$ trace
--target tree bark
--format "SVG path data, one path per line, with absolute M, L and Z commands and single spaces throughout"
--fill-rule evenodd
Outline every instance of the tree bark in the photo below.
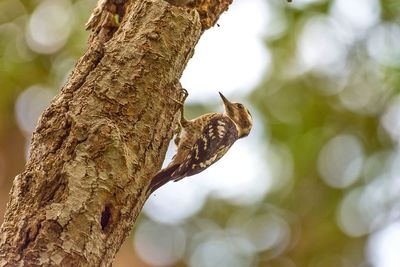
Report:
M 203 31 L 214 24 L 222 12 L 228 8 L 231 0 L 199 0 L 190 2 L 184 7 L 178 7 L 161 0 L 101 0 L 87 25 L 92 31 L 87 50 L 78 62 L 66 84 L 42 115 L 32 139 L 29 158 L 24 171 L 15 178 L 3 224 L 0 230 L 0 266 L 110 266 L 116 253 L 129 233 L 148 196 L 146 189 L 152 177 L 160 168 L 176 123 L 178 106 L 171 98 L 179 98 L 180 88 L 179 79 Z

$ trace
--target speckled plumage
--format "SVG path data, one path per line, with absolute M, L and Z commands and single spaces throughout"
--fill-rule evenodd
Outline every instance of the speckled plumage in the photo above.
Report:
M 183 116 L 183 107 L 182 105 L 181 129 L 176 138 L 177 151 L 170 164 L 154 176 L 149 187 L 152 192 L 169 181 L 174 180 L 176 181 L 188 176 L 194 175 L 204 170 L 220 159 L 238 139 L 248 135 L 252 127 L 252 119 L 248 110 L 241 103 L 231 103 L 220 93 L 221 97 L 224 101 L 225 109 L 225 113 L 209 113 L 192 120 L 185 120 Z

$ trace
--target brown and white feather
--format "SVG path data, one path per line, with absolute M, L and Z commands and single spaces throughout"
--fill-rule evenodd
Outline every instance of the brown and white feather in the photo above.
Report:
M 177 138 L 177 151 L 169 165 L 164 169 L 159 172 L 153 177 L 149 188 L 152 192 L 167 182 L 172 180 L 177 181 L 185 177 L 197 174 L 206 169 L 223 157 L 236 140 L 248 135 L 252 127 L 252 118 L 248 110 L 241 103 L 231 103 L 220 93 L 222 99 L 226 108 L 224 113 L 209 113 L 192 120 L 181 119 L 181 130 Z

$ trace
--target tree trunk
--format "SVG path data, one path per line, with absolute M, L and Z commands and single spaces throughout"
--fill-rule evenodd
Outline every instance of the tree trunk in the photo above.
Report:
M 101 0 L 87 25 L 92 31 L 87 50 L 77 64 L 68 81 L 43 114 L 33 135 L 29 159 L 23 172 L 15 178 L 3 224 L 0 230 L 0 266 L 110 266 L 116 253 L 129 233 L 147 197 L 146 189 L 151 179 L 161 166 L 176 123 L 178 106 L 171 98 L 179 98 L 180 88 L 179 79 L 202 32 L 213 25 L 219 16 L 229 5 L 231 0 L 199 0 L 186 4 L 188 8 L 177 7 L 161 0 Z

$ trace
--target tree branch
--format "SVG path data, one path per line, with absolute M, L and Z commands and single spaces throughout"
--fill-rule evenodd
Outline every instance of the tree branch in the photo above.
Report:
M 145 190 L 151 178 L 160 168 L 175 126 L 178 107 L 168 96 L 178 97 L 180 90 L 179 79 L 203 30 L 211 27 L 222 12 L 227 9 L 230 1 L 195 1 L 196 8 L 181 8 L 160 0 L 129 1 L 125 0 L 101 0 L 87 25 L 92 31 L 86 52 L 79 60 L 66 84 L 44 112 L 33 135 L 29 159 L 23 172 L 15 178 L 3 224 L 0 230 L 0 266 L 110 266 L 120 246 L 129 233 L 147 197 Z

